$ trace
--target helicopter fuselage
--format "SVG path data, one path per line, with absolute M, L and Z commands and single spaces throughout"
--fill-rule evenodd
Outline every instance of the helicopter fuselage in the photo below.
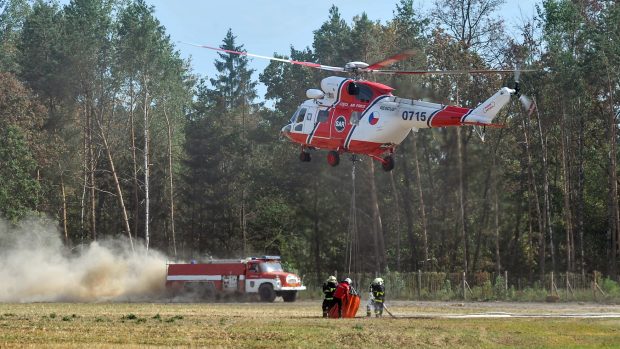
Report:
M 374 82 L 356 80 L 333 76 L 321 80 L 321 90 L 308 90 L 307 95 L 312 98 L 302 103 L 290 119 L 290 123 L 282 129 L 282 133 L 292 141 L 302 146 L 302 152 L 311 149 L 325 149 L 340 154 L 345 152 L 367 155 L 385 163 L 385 155 L 389 156 L 411 131 L 423 128 L 471 125 L 492 125 L 491 121 L 502 107 L 509 102 L 513 90 L 505 87 L 475 109 L 466 108 L 397 97 L 392 94 L 393 89 L 389 86 Z

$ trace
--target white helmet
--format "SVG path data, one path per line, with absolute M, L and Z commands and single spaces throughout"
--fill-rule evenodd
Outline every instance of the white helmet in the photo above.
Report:
M 337 281 L 336 277 L 332 275 L 333 276 L 329 276 L 327 280 L 327 282 L 337 282 Z
M 382 278 L 375 278 L 372 283 L 373 284 L 378 285 L 382 285 L 384 282 Z
M 349 278 L 347 278 L 343 281 L 349 284 L 353 283 L 351 282 L 353 281 Z

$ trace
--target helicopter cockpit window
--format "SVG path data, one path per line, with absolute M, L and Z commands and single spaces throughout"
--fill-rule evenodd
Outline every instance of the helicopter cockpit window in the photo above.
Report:
M 299 107 L 293 114 L 290 119 L 289 122 L 292 123 L 296 122 L 296 119 L 299 112 Z
M 349 95 L 355 96 L 359 94 L 359 85 L 351 81 L 347 87 L 347 91 Z
M 358 125 L 362 114 L 358 111 L 353 111 L 351 114 L 350 120 L 350 124 L 354 125 Z
M 306 108 L 302 108 L 297 115 L 297 117 L 296 122 L 298 123 L 303 122 L 306 112 Z
M 329 117 L 329 113 L 328 110 L 320 110 L 318 113 L 317 122 L 323 122 L 327 121 Z
M 361 84 L 357 84 L 358 88 L 358 93 L 355 95 L 356 99 L 362 102 L 369 102 L 371 101 L 373 97 L 373 93 L 371 88 L 365 85 Z

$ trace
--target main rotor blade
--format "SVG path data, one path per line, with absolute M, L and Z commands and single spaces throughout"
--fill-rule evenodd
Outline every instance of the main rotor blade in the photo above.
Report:
M 372 64 L 365 68 L 365 70 L 377 70 L 391 65 L 395 63 L 406 59 L 414 55 L 416 51 L 412 49 L 409 49 L 387 58 L 383 60 Z
M 259 55 L 250 53 L 230 50 L 208 46 L 189 43 L 183 43 L 197 47 L 204 48 L 236 55 L 253 57 L 263 59 L 304 66 L 312 68 L 330 71 L 340 72 L 344 72 L 344 68 L 340 67 L 328 66 L 310 62 L 299 61 L 288 59 L 266 56 Z
M 392 75 L 447 75 L 470 74 L 492 74 L 497 73 L 502 74 L 509 73 L 513 73 L 517 70 L 512 69 L 502 70 L 492 70 L 484 69 L 480 70 L 475 69 L 471 70 L 437 70 L 433 71 L 425 70 L 407 71 L 385 70 L 371 70 L 367 72 L 372 73 Z M 531 70 L 521 70 L 521 72 L 526 71 L 533 71 Z

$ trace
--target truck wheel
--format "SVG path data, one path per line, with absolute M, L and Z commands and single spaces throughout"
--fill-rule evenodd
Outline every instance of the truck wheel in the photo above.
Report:
M 270 284 L 262 284 L 259 288 L 259 293 L 261 301 L 266 302 L 272 302 L 275 300 L 276 296 L 275 292 L 272 285 Z
M 286 302 L 293 302 L 297 299 L 296 298 L 297 291 L 284 291 L 286 292 L 282 292 L 282 297 L 285 303 Z

